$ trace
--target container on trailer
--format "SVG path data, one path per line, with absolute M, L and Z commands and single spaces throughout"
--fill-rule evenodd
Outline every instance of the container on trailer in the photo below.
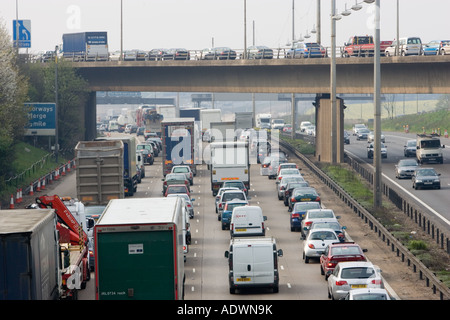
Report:
M 96 283 L 96 300 L 162 300 L 183 299 L 184 293 L 183 210 L 182 198 L 176 197 L 163 198 L 135 198 L 111 200 L 94 228 L 95 247 Z

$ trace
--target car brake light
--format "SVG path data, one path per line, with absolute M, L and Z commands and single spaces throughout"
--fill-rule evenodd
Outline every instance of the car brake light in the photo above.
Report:
M 291 197 L 291 202 L 296 202 L 296 200 L 294 196 L 292 199 Z
M 342 281 L 336 281 L 336 286 L 341 286 L 349 284 L 346 282 L 348 281 L 346 281 L 340 280 Z
M 298 213 L 294 213 L 293 215 L 292 213 L 292 218 L 300 218 L 300 214 Z
M 308 247 L 312 249 L 315 249 L 314 245 L 311 243 L 307 245 L 309 246 Z
M 370 282 L 373 284 L 377 285 L 381 285 L 382 282 L 381 279 L 374 279 Z
M 312 223 L 312 221 L 307 221 L 306 223 L 305 221 L 305 226 L 310 226 Z
M 219 203 L 219 208 L 222 208 L 222 203 Z

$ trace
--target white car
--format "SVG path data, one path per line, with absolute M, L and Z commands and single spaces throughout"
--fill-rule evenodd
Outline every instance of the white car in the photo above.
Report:
M 335 230 L 328 228 L 317 228 L 319 229 L 314 229 L 310 231 L 304 243 L 303 252 L 303 258 L 305 263 L 309 263 L 309 258 L 320 258 L 329 244 L 335 243 L 340 241 L 336 235 Z
M 306 133 L 307 134 L 313 136 L 317 135 L 316 134 L 316 127 L 313 125 L 309 126 L 308 126 L 305 131 Z
M 328 297 L 334 300 L 344 298 L 350 290 L 356 289 L 373 288 L 384 288 L 383 281 L 381 275 L 381 270 L 375 266 L 370 262 L 352 261 L 354 262 L 339 262 L 336 266 L 334 270 L 327 279 Z
M 177 165 L 173 167 L 172 168 L 171 173 L 183 173 L 185 174 L 188 181 L 189 181 L 190 185 L 193 185 L 194 181 L 193 183 L 194 176 L 193 173 L 188 165 Z
M 283 193 L 285 192 L 287 184 L 290 182 L 306 182 L 302 176 L 296 175 L 292 175 L 294 176 L 286 176 L 282 178 L 279 182 L 279 184 L 277 181 L 277 191 L 278 199 L 281 200 L 283 199 Z
M 376 141 L 375 140 L 375 135 L 373 131 L 371 131 L 368 136 L 367 139 L 368 143 Z M 385 137 L 383 133 L 381 133 L 380 138 L 381 142 L 384 143 L 385 143 Z
M 300 130 L 301 132 L 305 132 L 305 131 L 307 127 L 312 125 L 311 122 L 307 121 L 302 121 L 304 122 L 301 122 L 300 126 Z
M 340 300 L 365 300 L 363 301 L 372 300 L 392 300 L 389 294 L 386 289 L 376 288 L 365 288 L 363 289 L 353 289 L 349 291 L 347 295 L 343 298 Z
M 293 168 L 284 168 L 286 169 L 281 169 L 278 174 L 276 180 L 276 182 L 280 182 L 282 179 L 283 178 L 287 176 L 302 176 L 299 169 Z

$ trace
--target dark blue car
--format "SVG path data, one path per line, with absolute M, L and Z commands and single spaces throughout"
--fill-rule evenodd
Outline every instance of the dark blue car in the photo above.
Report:
M 297 202 L 294 206 L 291 212 L 290 217 L 290 223 L 291 231 L 301 230 L 301 223 L 303 219 L 305 216 L 307 210 L 314 209 L 321 209 L 321 204 L 318 202 Z
M 225 203 L 225 205 L 224 209 L 220 215 L 219 214 L 218 218 L 221 222 L 222 228 L 222 230 L 229 230 L 232 214 L 234 208 L 237 207 L 248 205 L 248 201 L 237 200 L 233 200 Z

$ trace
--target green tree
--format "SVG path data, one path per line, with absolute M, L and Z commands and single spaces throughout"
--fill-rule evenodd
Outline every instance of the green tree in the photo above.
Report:
M 439 100 L 436 104 L 436 110 L 450 110 L 450 95 L 446 94 L 444 95 L 442 95 Z
M 27 80 L 20 72 L 17 63 L 17 59 L 16 52 L 12 46 L 12 42 L 4 25 L 0 23 L 0 177 L 9 176 L 13 171 L 14 154 L 13 149 L 14 144 L 23 137 L 25 126 L 28 120 L 27 115 L 27 111 L 24 106 L 27 96 Z
M 83 110 L 88 98 L 88 88 L 87 81 L 77 74 L 76 69 L 71 66 L 70 62 L 59 60 L 57 64 L 58 70 L 58 125 L 59 143 L 61 149 L 73 149 L 77 142 L 84 139 L 84 125 Z M 28 76 L 30 80 L 30 87 L 28 92 L 30 101 L 39 102 L 55 102 L 55 62 L 40 64 L 28 64 L 26 67 Z

